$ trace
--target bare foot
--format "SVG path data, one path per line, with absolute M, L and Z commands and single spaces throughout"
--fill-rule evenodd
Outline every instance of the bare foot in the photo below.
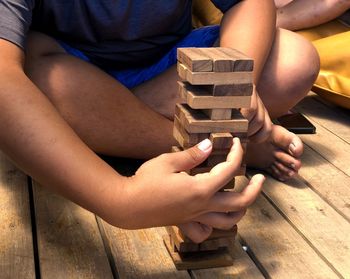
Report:
M 296 175 L 301 166 L 300 156 L 303 154 L 303 144 L 299 137 L 282 127 L 277 125 L 273 125 L 271 136 L 266 142 L 257 144 L 251 142 L 248 146 L 246 158 L 248 167 L 252 167 L 262 169 L 268 172 L 274 177 L 279 180 L 284 181 Z

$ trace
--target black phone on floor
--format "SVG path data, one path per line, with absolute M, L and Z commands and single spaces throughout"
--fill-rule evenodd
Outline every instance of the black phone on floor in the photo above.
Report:
M 290 131 L 296 134 L 315 134 L 316 132 L 316 127 L 305 117 L 300 113 L 292 113 L 280 117 L 274 120 L 273 122 L 278 125 L 280 125 Z

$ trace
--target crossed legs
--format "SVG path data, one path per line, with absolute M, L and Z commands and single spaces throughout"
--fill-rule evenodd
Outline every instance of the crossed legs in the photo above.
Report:
M 32 81 L 39 87 L 55 106 L 62 116 L 90 148 L 99 153 L 108 155 L 148 159 L 170 150 L 170 146 L 174 144 L 172 136 L 172 118 L 177 97 L 177 76 L 175 66 L 155 78 L 131 90 L 127 89 L 118 82 L 96 67 L 78 59 L 66 54 L 56 41 L 45 35 L 37 33 L 33 33 L 29 35 L 26 57 L 25 71 Z M 318 71 L 318 57 L 311 45 L 292 33 L 284 30 L 279 30 L 268 61 L 265 66 L 261 81 L 258 85 L 260 95 L 271 116 L 275 117 L 286 112 L 300 100 L 310 89 Z M 302 144 L 296 136 L 279 127 L 278 129 L 273 128 L 272 138 L 264 144 L 269 146 L 266 154 L 260 154 L 261 158 L 248 156 L 248 163 L 254 166 L 267 169 L 278 178 L 283 179 L 295 173 L 300 165 L 299 156 L 302 151 Z M 278 157 L 278 172 L 271 170 L 271 166 L 276 164 L 276 151 L 284 155 Z M 292 143 L 296 146 L 294 152 L 290 153 L 289 148 Z M 254 144 L 249 149 L 254 150 Z

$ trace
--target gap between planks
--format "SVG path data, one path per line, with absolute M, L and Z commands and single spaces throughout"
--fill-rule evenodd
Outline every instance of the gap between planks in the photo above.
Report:
M 263 192 L 263 194 L 269 201 L 284 217 L 309 244 L 337 274 L 343 276 L 350 273 L 350 267 L 346 263 L 350 256 L 350 250 L 346 247 L 350 247 L 350 235 L 346 232 L 350 231 L 350 224 L 320 197 L 303 183 L 299 180 L 295 179 L 291 180 L 288 185 L 282 183 L 271 178 L 267 178 Z

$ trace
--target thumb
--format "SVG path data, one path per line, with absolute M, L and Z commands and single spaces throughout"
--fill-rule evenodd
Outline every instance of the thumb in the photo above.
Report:
M 200 164 L 207 159 L 212 150 L 212 142 L 208 139 L 206 139 L 201 142 L 197 144 L 197 145 L 183 151 L 169 154 L 168 160 L 170 160 L 170 164 L 172 167 L 174 172 L 177 172 L 189 170 Z
M 212 227 L 199 223 L 195 222 L 189 222 L 191 223 L 182 224 L 178 225 L 179 229 L 180 229 L 180 233 L 191 239 L 192 241 L 196 243 L 200 243 L 207 239 L 211 234 L 213 230 Z

